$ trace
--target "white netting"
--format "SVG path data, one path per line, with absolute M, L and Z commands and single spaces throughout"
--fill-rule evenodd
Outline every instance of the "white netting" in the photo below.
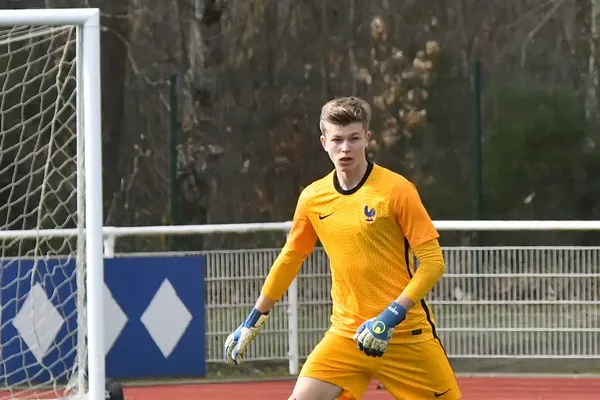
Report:
M 84 330 L 79 331 L 78 326 L 85 327 L 83 309 L 84 294 L 83 253 L 83 197 L 81 160 L 77 155 L 82 143 L 77 141 L 78 122 L 77 93 L 77 28 L 73 26 L 54 27 L 42 26 L 17 26 L 0 28 L 0 230 L 25 231 L 60 228 L 78 228 L 78 234 L 70 238 L 44 237 L 33 234 L 29 238 L 2 239 L 0 264 L 0 386 L 0 399 L 29 399 L 61 397 L 67 387 L 72 394 L 83 390 L 86 354 Z

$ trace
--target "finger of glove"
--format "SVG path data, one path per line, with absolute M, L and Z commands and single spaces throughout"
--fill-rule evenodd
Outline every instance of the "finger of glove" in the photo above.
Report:
M 364 350 L 365 354 L 372 357 L 376 357 L 377 353 L 377 350 L 369 348 Z
M 258 330 L 254 328 L 250 329 L 244 328 L 237 343 L 234 347 L 232 353 L 232 357 L 234 361 L 239 359 L 240 363 L 244 355 L 248 345 L 254 338 L 258 334 Z
M 236 345 L 237 344 L 233 343 L 232 344 L 226 347 L 225 350 L 224 354 L 225 360 L 228 363 L 232 363 L 234 362 L 233 353 L 234 348 Z
M 227 355 L 231 356 L 230 355 L 233 348 L 237 343 L 242 333 L 242 326 L 240 325 L 237 329 L 228 336 L 225 341 L 224 346 L 226 357 L 226 361 L 228 361 L 227 359 Z
M 378 340 L 373 343 L 373 344 L 371 348 L 372 350 L 373 356 L 380 357 L 383 355 L 387 347 L 387 341 Z
M 232 362 L 231 355 L 234 347 L 236 346 L 237 342 L 235 339 L 233 334 L 230 334 L 227 338 L 224 345 L 224 358 L 226 362 Z
M 232 351 L 232 362 L 237 366 L 239 366 L 242 362 L 243 361 L 244 353 L 233 353 Z M 234 350 L 235 352 L 235 349 Z
M 237 361 L 237 360 L 242 358 L 244 354 L 246 349 L 246 345 L 244 342 L 240 341 L 233 347 L 231 357 L 233 361 Z
M 367 355 L 375 357 L 381 356 L 387 344 L 383 341 L 373 338 L 365 352 Z
M 369 334 L 368 330 L 363 330 L 360 334 L 356 335 L 356 338 L 357 346 L 359 349 L 359 350 L 363 351 L 364 347 L 364 343 L 365 337 Z
M 376 340 L 371 333 L 367 330 L 366 331 L 362 338 L 362 343 L 364 347 L 369 349 L 373 347 L 373 342 Z
M 357 342 L 357 346 L 360 351 L 364 351 L 364 347 L 361 342 Z
M 383 352 L 376 350 L 378 351 L 373 351 L 373 355 L 371 356 L 375 357 L 379 357 L 378 358 L 383 356 Z

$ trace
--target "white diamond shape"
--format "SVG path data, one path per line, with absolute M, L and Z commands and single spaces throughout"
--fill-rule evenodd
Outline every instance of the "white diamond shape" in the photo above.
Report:
M 39 283 L 36 283 L 31 289 L 29 294 L 25 302 L 15 317 L 12 322 L 15 327 L 26 344 L 37 360 L 41 362 L 55 338 L 64 321 L 60 314 L 56 310 Z
M 105 284 L 104 286 L 104 320 L 106 323 L 104 324 L 105 344 L 105 355 L 109 353 L 115 342 L 120 335 L 128 321 L 128 318 L 114 298 L 111 292 Z
M 141 318 L 150 335 L 166 358 L 169 356 L 185 332 L 192 318 L 191 314 L 177 295 L 175 290 L 169 280 L 165 279 L 151 301 Z

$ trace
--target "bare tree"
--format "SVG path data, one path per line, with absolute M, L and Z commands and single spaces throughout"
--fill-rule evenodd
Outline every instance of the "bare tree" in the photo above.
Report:
M 600 129 L 600 113 L 598 97 L 599 81 L 599 69 L 598 65 L 600 61 L 600 0 L 590 0 L 590 18 L 589 50 L 588 73 L 586 96 L 586 116 L 594 132 L 590 139 L 596 146 L 598 137 L 598 129 Z

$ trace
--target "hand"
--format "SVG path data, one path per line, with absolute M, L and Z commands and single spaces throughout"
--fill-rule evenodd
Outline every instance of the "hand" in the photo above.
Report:
M 369 356 L 380 357 L 384 354 L 388 343 L 392 336 L 394 328 L 406 318 L 406 309 L 396 302 L 392 302 L 378 317 L 367 320 L 359 327 L 354 337 L 359 349 Z
M 232 333 L 226 339 L 224 347 L 224 357 L 226 362 L 238 365 L 242 362 L 243 357 L 247 347 L 252 340 L 258 335 L 262 327 L 268 316 L 267 314 L 263 314 L 254 307 L 245 321 Z

